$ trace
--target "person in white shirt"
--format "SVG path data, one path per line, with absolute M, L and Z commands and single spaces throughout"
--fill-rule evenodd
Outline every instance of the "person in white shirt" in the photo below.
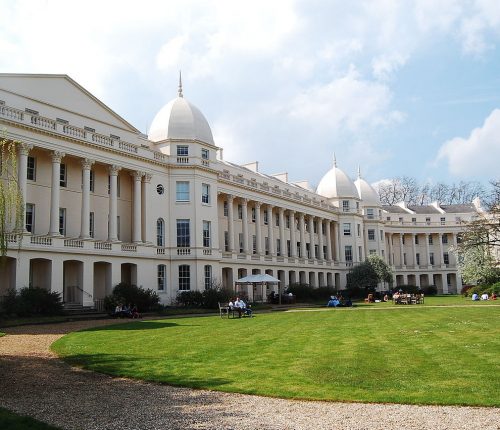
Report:
M 483 293 L 481 296 L 481 300 L 486 300 L 486 302 L 489 298 L 488 294 L 487 293 Z

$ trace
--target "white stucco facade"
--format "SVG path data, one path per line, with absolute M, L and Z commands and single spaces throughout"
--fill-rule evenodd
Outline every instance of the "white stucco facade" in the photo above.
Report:
M 271 176 L 259 172 L 257 163 L 241 166 L 222 160 L 208 122 L 199 109 L 187 101 L 182 94 L 165 106 L 154 119 L 149 137 L 144 135 L 67 76 L 0 74 L 0 124 L 6 138 L 18 141 L 19 185 L 24 193 L 26 231 L 21 240 L 12 234 L 6 265 L 0 269 L 0 297 L 10 288 L 37 286 L 60 292 L 65 302 L 91 306 L 103 299 L 118 282 L 125 281 L 156 290 L 164 303 L 171 303 L 181 289 L 205 289 L 213 278 L 231 288 L 239 277 L 254 273 L 268 273 L 280 279 L 283 287 L 299 281 L 317 286 L 329 285 L 344 289 L 348 270 L 371 253 L 379 254 L 394 268 L 396 284 L 437 285 L 439 292 L 459 292 L 461 285 L 451 247 L 456 243 L 461 221 L 476 216 L 474 204 L 444 207 L 434 205 L 411 208 L 404 206 L 382 207 L 370 185 L 360 177 L 354 182 L 335 163 L 314 192 L 307 184 L 289 184 L 287 174 Z M 261 299 L 262 291 L 246 291 L 251 298 Z

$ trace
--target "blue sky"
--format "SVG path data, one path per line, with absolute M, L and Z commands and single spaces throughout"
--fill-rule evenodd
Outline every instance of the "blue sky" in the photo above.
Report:
M 499 179 L 500 143 L 500 8 L 497 0 L 349 1 L 156 1 L 88 1 L 79 3 L 64 1 L 0 1 L 0 72 L 66 73 L 145 133 L 158 110 L 176 95 L 178 70 L 182 68 L 185 97 L 200 108 L 210 122 L 216 143 L 224 148 L 224 159 L 238 163 L 259 161 L 261 171 L 271 174 L 288 171 L 291 181 L 308 180 L 315 186 L 331 165 L 334 151 L 340 168 L 354 178 L 359 163 L 364 177 L 372 182 L 405 174 L 426 182 Z

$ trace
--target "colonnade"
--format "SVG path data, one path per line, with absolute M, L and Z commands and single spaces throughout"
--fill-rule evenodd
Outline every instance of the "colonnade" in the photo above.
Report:
M 242 254 L 252 254 L 254 250 L 250 248 L 250 231 L 248 219 L 248 211 L 253 208 L 255 212 L 255 254 L 260 255 L 264 254 L 263 245 L 263 237 L 266 232 L 264 227 L 266 223 L 262 223 L 262 215 L 265 211 L 267 219 L 267 230 L 268 246 L 265 252 L 271 256 L 287 256 L 291 258 L 304 258 L 332 261 L 333 259 L 338 260 L 340 255 L 338 235 L 338 222 L 322 217 L 304 213 L 282 207 L 276 207 L 271 204 L 263 204 L 259 202 L 227 194 L 222 195 L 227 203 L 227 224 L 228 240 L 226 246 L 226 252 L 239 252 L 241 247 L 235 245 L 236 232 L 235 227 L 235 204 L 241 205 L 242 239 Z M 275 235 L 275 216 L 278 217 L 279 250 Z M 289 216 L 289 237 L 285 231 L 285 218 Z M 287 240 L 290 240 L 290 251 L 287 250 Z M 332 226 L 334 230 L 334 241 L 332 241 Z M 299 237 L 297 241 L 297 221 Z M 309 243 L 309 254 L 307 250 L 307 243 Z M 307 233 L 309 234 L 309 242 L 306 238 Z M 326 244 L 326 253 L 323 251 Z

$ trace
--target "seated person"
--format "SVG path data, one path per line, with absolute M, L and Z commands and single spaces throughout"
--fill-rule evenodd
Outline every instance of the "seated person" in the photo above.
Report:
M 389 298 L 387 294 L 385 294 L 383 298 L 384 303 L 385 302 L 388 302 L 389 300 Z
M 241 300 L 240 298 L 240 303 L 243 305 L 242 308 L 241 308 L 245 315 L 248 316 L 252 317 L 253 311 L 251 308 L 251 305 L 247 305 L 242 298 Z
M 141 318 L 143 317 L 139 314 L 137 305 L 134 304 L 131 310 L 131 315 L 133 319 L 136 319 Z
M 338 307 L 340 306 L 340 302 L 336 296 L 332 296 L 332 297 L 328 303 L 327 306 L 330 307 Z
M 242 315 L 246 306 L 244 302 L 237 297 L 234 303 L 234 311 L 235 309 L 238 313 L 239 318 L 241 318 Z
M 479 299 L 479 295 L 476 293 L 475 292 L 472 296 L 472 301 L 478 301 Z
M 490 298 L 490 300 L 496 300 L 497 298 L 497 296 L 495 292 L 493 292 Z
M 481 296 L 481 300 L 488 300 L 489 298 L 488 294 L 487 293 L 483 293 Z
M 353 305 L 351 299 L 348 297 L 344 305 L 344 307 L 352 307 Z

